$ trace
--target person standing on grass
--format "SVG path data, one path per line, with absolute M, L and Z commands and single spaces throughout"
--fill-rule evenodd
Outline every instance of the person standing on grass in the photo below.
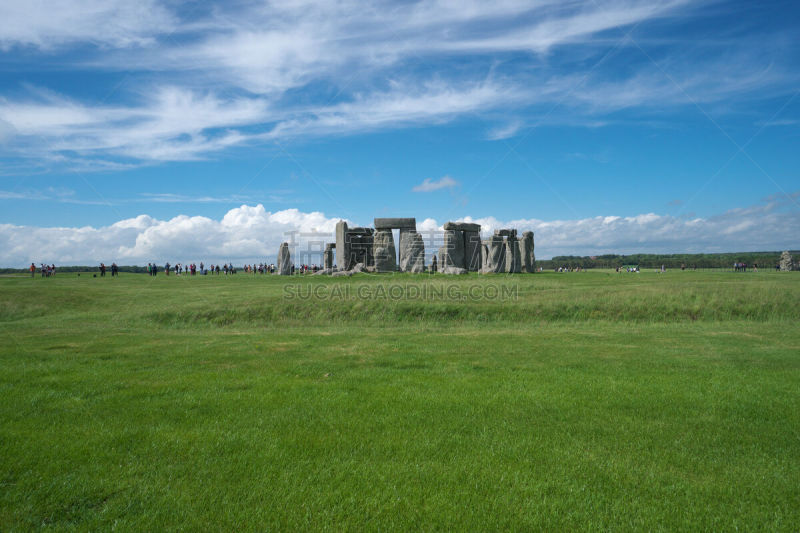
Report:
M 32 262 L 30 267 L 31 277 L 34 278 L 35 276 L 36 268 L 34 263 Z
M 100 271 L 101 277 L 103 277 L 105 276 L 106 268 L 103 262 L 100 265 Z

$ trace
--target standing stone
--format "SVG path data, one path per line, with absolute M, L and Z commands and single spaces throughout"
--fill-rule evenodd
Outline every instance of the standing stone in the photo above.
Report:
M 484 273 L 500 273 L 505 271 L 505 262 L 506 258 L 505 243 L 502 236 L 496 234 L 483 244 L 487 247 L 487 252 L 484 259 Z
M 464 241 L 463 232 L 458 230 L 445 230 L 444 237 L 444 243 L 440 250 L 440 258 L 441 268 L 443 273 L 447 272 L 447 267 L 454 267 L 464 269 L 465 262 L 464 259 Z
M 374 266 L 374 230 L 370 228 L 357 227 L 348 229 L 347 235 L 349 240 L 350 253 L 349 270 L 353 268 L 355 264 L 362 263 L 366 267 L 370 267 Z
M 277 268 L 279 275 L 291 275 L 291 261 L 288 242 L 280 243 L 277 260 L 278 265 Z
M 464 237 L 465 263 L 464 267 L 469 271 L 474 272 L 480 271 L 482 264 L 482 245 L 479 231 L 465 230 L 463 231 Z
M 506 239 L 505 246 L 506 257 L 505 260 L 505 272 L 510 273 L 517 273 L 521 272 L 521 256 L 519 242 L 515 235 L 511 235 Z
M 327 243 L 323 255 L 323 269 L 328 270 L 333 268 L 333 262 L 334 256 L 333 249 L 335 249 L 335 243 Z
M 392 231 L 390 230 L 377 230 L 373 236 L 373 248 L 374 264 L 376 272 L 394 272 L 397 270 L 396 253 Z
M 422 235 L 415 231 L 411 231 L 400 229 L 400 271 L 405 272 L 421 273 L 425 271 L 424 253 L 424 245 Z
M 533 232 L 528 231 L 523 232 L 521 240 L 519 241 L 522 272 L 529 273 L 535 273 L 534 235 Z
M 341 219 L 336 225 L 336 259 L 338 270 L 349 270 L 352 266 L 350 263 L 350 240 L 348 234 L 348 226 L 346 222 Z
M 780 271 L 791 271 L 793 268 L 793 264 L 792 257 L 789 251 L 785 251 L 781 254 L 780 263 Z

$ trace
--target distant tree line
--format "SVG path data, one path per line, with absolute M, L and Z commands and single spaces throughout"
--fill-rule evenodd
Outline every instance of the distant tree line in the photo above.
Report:
M 766 252 L 717 253 L 711 254 L 633 254 L 629 255 L 611 254 L 592 256 L 556 256 L 549 260 L 537 260 L 537 267 L 541 267 L 546 270 L 562 267 L 589 269 L 590 268 L 613 268 L 629 266 L 638 266 L 642 268 L 660 268 L 661 264 L 668 268 L 680 268 L 684 266 L 688 269 L 696 268 L 700 269 L 715 268 L 732 268 L 735 262 L 745 263 L 749 266 L 756 264 L 761 268 L 770 268 L 779 263 L 781 252 Z M 790 253 L 795 257 L 799 252 L 795 251 Z
M 756 263 L 761 268 L 771 268 L 779 263 L 781 252 L 777 251 L 764 252 L 719 253 L 709 254 L 633 254 L 629 255 L 609 254 L 594 256 L 557 256 L 547 260 L 537 260 L 535 265 L 549 271 L 561 267 L 589 269 L 594 268 L 612 268 L 631 266 L 638 266 L 642 268 L 658 268 L 662 265 L 670 269 L 684 266 L 688 269 L 726 268 L 731 270 L 735 262 L 746 263 L 749 267 Z M 64 266 L 56 265 L 58 273 L 99 272 L 99 266 Z M 147 273 L 147 266 L 119 266 L 119 273 Z M 29 273 L 28 268 L 0 268 L 0 274 L 19 273 Z M 800 251 L 790 251 L 796 260 L 800 255 Z M 37 264 L 37 274 L 40 265 Z

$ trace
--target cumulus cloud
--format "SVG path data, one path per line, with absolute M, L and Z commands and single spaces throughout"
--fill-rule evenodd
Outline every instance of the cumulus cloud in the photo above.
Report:
M 417 185 L 412 188 L 412 192 L 430 192 L 445 189 L 452 189 L 461 185 L 458 181 L 447 175 L 435 181 L 430 178 L 425 178 L 421 184 Z
M 212 263 L 232 261 L 236 264 L 247 262 L 274 261 L 280 242 L 291 242 L 296 262 L 320 263 L 324 243 L 333 241 L 337 219 L 318 212 L 302 212 L 294 208 L 270 213 L 260 205 L 243 205 L 229 211 L 219 220 L 198 216 L 182 215 L 163 221 L 144 214 L 103 227 L 55 227 L 47 228 L 0 224 L 0 267 L 23 267 L 31 262 L 46 262 L 64 265 L 108 263 L 131 264 L 201 261 Z M 495 230 L 508 227 L 535 232 L 537 258 L 547 258 L 558 255 L 596 255 L 606 253 L 638 253 L 721 252 L 795 249 L 800 248 L 795 229 L 800 225 L 800 212 L 785 198 L 704 218 L 683 218 L 651 213 L 628 217 L 601 216 L 582 219 L 546 221 L 535 219 L 500 220 L 493 217 L 463 217 L 459 221 L 480 223 L 485 237 Z M 417 224 L 430 256 L 441 243 L 442 221 L 428 217 Z

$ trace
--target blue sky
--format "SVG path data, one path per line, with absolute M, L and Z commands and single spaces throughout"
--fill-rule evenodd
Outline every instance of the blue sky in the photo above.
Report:
M 146 263 L 150 260 L 259 260 L 273 255 L 288 231 L 330 231 L 338 218 L 369 226 L 375 216 L 415 216 L 422 227 L 434 229 L 449 220 L 480 220 L 487 231 L 506 225 L 537 231 L 537 255 L 544 257 L 566 253 L 724 251 L 799 248 L 800 156 L 800 6 L 795 2 L 576 1 L 502 2 L 189 2 L 65 1 L 0 4 L 0 230 L 0 266 L 19 266 L 33 261 Z

